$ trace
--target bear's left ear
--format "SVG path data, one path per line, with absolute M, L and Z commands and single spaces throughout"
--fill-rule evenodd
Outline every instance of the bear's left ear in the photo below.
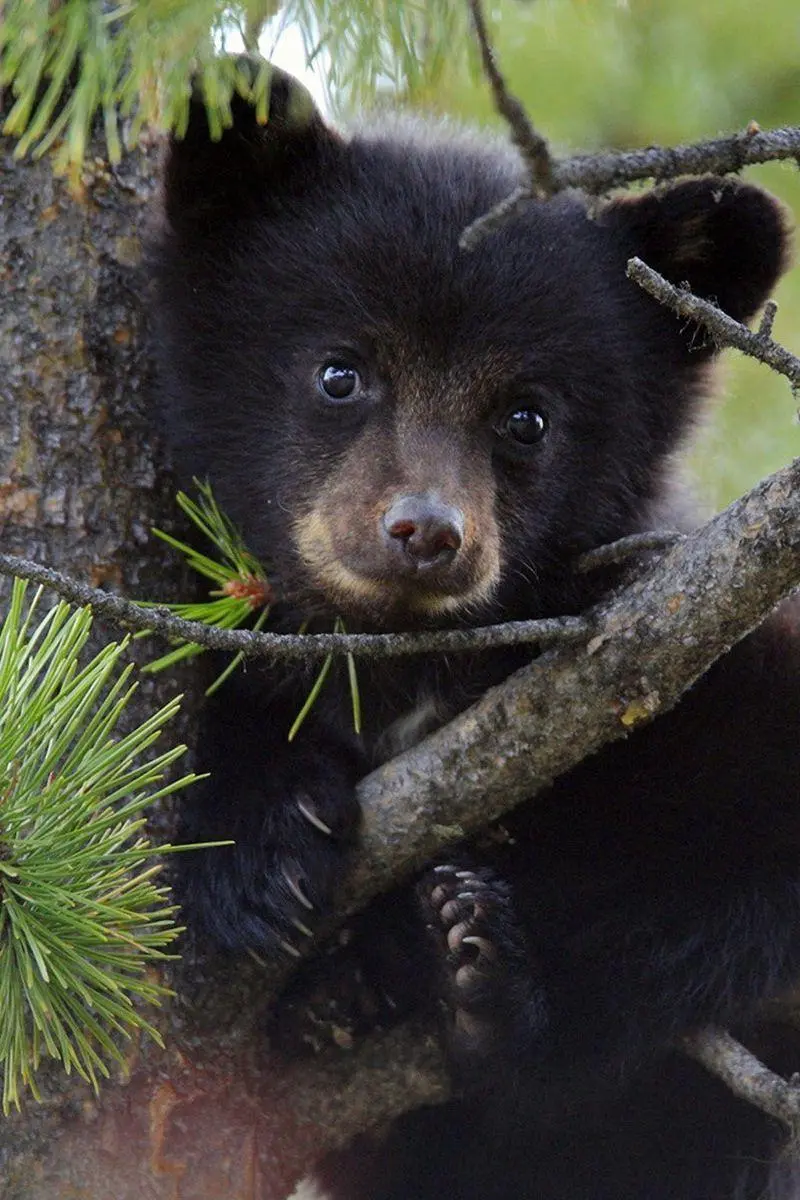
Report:
M 761 306 L 788 265 L 790 241 L 789 217 L 780 202 L 759 188 L 731 179 L 705 177 L 610 202 L 599 219 L 620 233 L 628 257 L 636 255 L 674 284 L 686 284 L 696 295 L 711 300 L 735 320 L 748 320 Z
M 188 124 L 183 137 L 171 136 L 164 170 L 164 205 L 169 223 L 175 230 L 211 232 L 227 221 L 267 210 L 269 205 L 287 193 L 298 193 L 310 179 L 318 179 L 326 157 L 336 157 L 343 144 L 341 138 L 325 124 L 307 89 L 295 79 L 274 66 L 269 66 L 268 120 L 261 120 L 252 99 L 235 92 L 231 99 L 231 122 L 217 141 L 211 138 L 204 100 L 196 88 L 191 97 Z M 267 66 L 264 60 L 240 55 L 235 64 L 239 73 L 252 83 Z

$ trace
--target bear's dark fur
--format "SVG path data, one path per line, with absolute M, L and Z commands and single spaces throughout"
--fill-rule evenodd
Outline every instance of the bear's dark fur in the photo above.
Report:
M 519 184 L 522 168 L 507 149 L 449 127 L 391 123 L 344 137 L 328 129 L 298 86 L 276 73 L 268 126 L 237 98 L 231 127 L 214 143 L 196 103 L 185 140 L 172 143 L 165 171 L 165 228 L 157 249 L 157 336 L 165 423 L 183 476 L 206 477 L 253 552 L 271 565 L 280 597 L 270 627 L 329 629 L 338 613 L 349 630 L 464 625 L 578 612 L 596 597 L 598 578 L 572 570 L 579 552 L 668 520 L 670 458 L 685 439 L 708 387 L 713 348 L 700 330 L 675 319 L 625 278 L 626 259 L 635 254 L 743 320 L 755 314 L 786 265 L 787 237 L 781 208 L 761 190 L 732 179 L 703 178 L 610 202 L 590 213 L 579 194 L 532 204 L 469 254 L 458 249 L 460 231 Z M 508 836 L 454 854 L 410 893 L 380 905 L 369 925 L 395 924 L 388 971 L 451 1007 L 450 1045 L 462 1099 L 405 1118 L 377 1149 L 357 1148 L 327 1164 L 324 1178 L 337 1195 L 382 1200 L 708 1200 L 761 1195 L 775 1128 L 671 1047 L 680 1034 L 712 1023 L 750 1036 L 765 1007 L 800 979 L 800 679 L 794 614 L 787 608 L 718 664 L 675 711 L 591 759 L 503 823 Z M 354 736 L 344 672 L 334 672 L 294 744 L 286 736 L 319 667 L 248 668 L 211 703 L 198 766 L 214 770 L 205 793 L 186 802 L 191 840 L 235 838 L 236 847 L 195 854 L 184 864 L 186 918 L 232 951 L 289 952 L 324 908 L 358 829 L 354 784 L 375 763 L 445 721 L 528 658 L 522 649 L 359 664 L 365 732 Z

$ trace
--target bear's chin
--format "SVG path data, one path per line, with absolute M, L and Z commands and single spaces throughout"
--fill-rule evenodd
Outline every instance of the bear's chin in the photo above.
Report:
M 358 624 L 391 631 L 439 626 L 463 621 L 466 617 L 474 618 L 490 599 L 493 591 L 491 584 L 479 584 L 465 590 L 449 592 L 442 589 L 427 588 L 411 581 L 401 584 L 396 581 L 375 580 L 343 569 L 336 572 L 336 579 L 327 578 L 316 582 L 317 595 L 323 598 L 324 608 L 344 620 L 352 632 Z

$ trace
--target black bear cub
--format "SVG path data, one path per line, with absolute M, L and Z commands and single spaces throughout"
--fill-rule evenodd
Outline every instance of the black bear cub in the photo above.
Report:
M 279 596 L 270 627 L 330 629 L 337 614 L 351 631 L 469 625 L 578 612 L 595 598 L 602 581 L 573 569 L 581 551 L 674 519 L 669 469 L 709 388 L 714 349 L 702 332 L 657 306 L 624 275 L 633 254 L 744 320 L 756 313 L 787 264 L 787 235 L 781 207 L 760 189 L 732 179 L 702 178 L 588 207 L 578 193 L 531 205 L 468 254 L 457 246 L 462 229 L 520 184 L 521 165 L 506 147 L 445 125 L 393 122 L 343 135 L 328 127 L 298 84 L 275 72 L 268 125 L 240 98 L 221 141 L 210 141 L 202 106 L 194 104 L 186 138 L 172 143 L 166 165 L 164 226 L 156 250 L 158 352 L 164 419 L 181 472 L 211 480 L 218 501 L 271 571 Z M 458 851 L 378 908 L 364 958 L 418 984 L 413 1002 L 447 1009 L 457 1099 L 407 1116 L 382 1140 L 354 1148 L 322 1165 L 320 1186 L 349 1200 L 724 1200 L 792 1189 L 790 1165 L 767 1176 L 780 1131 L 673 1048 L 681 1033 L 716 1024 L 752 1040 L 766 1008 L 800 980 L 800 660 L 794 610 L 786 607 L 701 680 L 677 710 L 588 761 L 502 823 L 507 834 Z M 205 794 L 186 803 L 191 840 L 233 838 L 236 846 L 191 856 L 183 886 L 187 920 L 229 950 L 291 955 L 311 931 L 357 842 L 356 782 L 375 765 L 448 720 L 529 657 L 522 649 L 359 664 L 364 732 L 354 735 L 345 671 L 334 671 L 295 742 L 286 738 L 319 667 L 249 667 L 209 705 L 198 765 L 214 772 Z M 383 923 L 395 926 L 391 952 L 376 949 Z M 787 1041 L 773 1025 L 761 1052 Z

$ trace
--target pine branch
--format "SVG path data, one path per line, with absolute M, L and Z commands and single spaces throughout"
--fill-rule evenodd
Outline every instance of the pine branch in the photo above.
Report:
M 0 633 L 0 1003 L 0 1064 L 3 1069 L 3 1112 L 20 1104 L 20 1090 L 27 1086 L 38 1099 L 35 1074 L 44 1055 L 57 1059 L 96 1087 L 100 1076 L 108 1076 L 108 1060 L 125 1061 L 118 1040 L 144 1031 L 161 1044 L 160 1035 L 135 1002 L 156 1005 L 167 991 L 150 973 L 150 968 L 168 957 L 167 950 L 179 931 L 167 889 L 156 882 L 155 850 L 144 836 L 144 813 L 153 803 L 194 781 L 192 775 L 165 785 L 165 773 L 186 750 L 182 745 L 153 756 L 150 750 L 179 706 L 176 699 L 127 734 L 119 731 L 119 722 L 136 688 L 130 684 L 131 667 L 118 671 L 127 643 L 106 645 L 91 661 L 82 661 L 93 620 L 88 610 L 73 612 L 66 603 L 50 609 L 35 625 L 38 596 L 26 607 L 26 584 L 16 580 Z
M 105 5 L 93 0 L 5 0 L 0 27 L 0 88 L 8 91 L 3 132 L 18 137 L 17 156 L 53 151 L 56 169 L 70 174 L 73 185 L 79 186 L 93 122 L 99 117 L 103 124 L 109 162 L 118 163 L 124 146 L 131 149 L 147 126 L 182 132 L 186 128 L 190 82 L 193 78 L 206 101 L 211 131 L 217 138 L 230 123 L 230 99 L 235 92 L 249 96 L 267 119 L 268 71 L 254 81 L 247 78 L 230 55 L 220 54 L 235 32 L 251 50 L 273 21 L 300 29 L 310 62 L 324 50 L 330 62 L 329 83 L 360 102 L 372 99 L 387 80 L 408 94 L 431 84 L 465 41 L 466 14 L 460 5 L 440 4 L 432 21 L 425 5 L 363 0 L 286 0 L 281 4 L 271 0 L 139 0 L 135 4 Z M 419 51 L 425 45 L 424 63 Z

